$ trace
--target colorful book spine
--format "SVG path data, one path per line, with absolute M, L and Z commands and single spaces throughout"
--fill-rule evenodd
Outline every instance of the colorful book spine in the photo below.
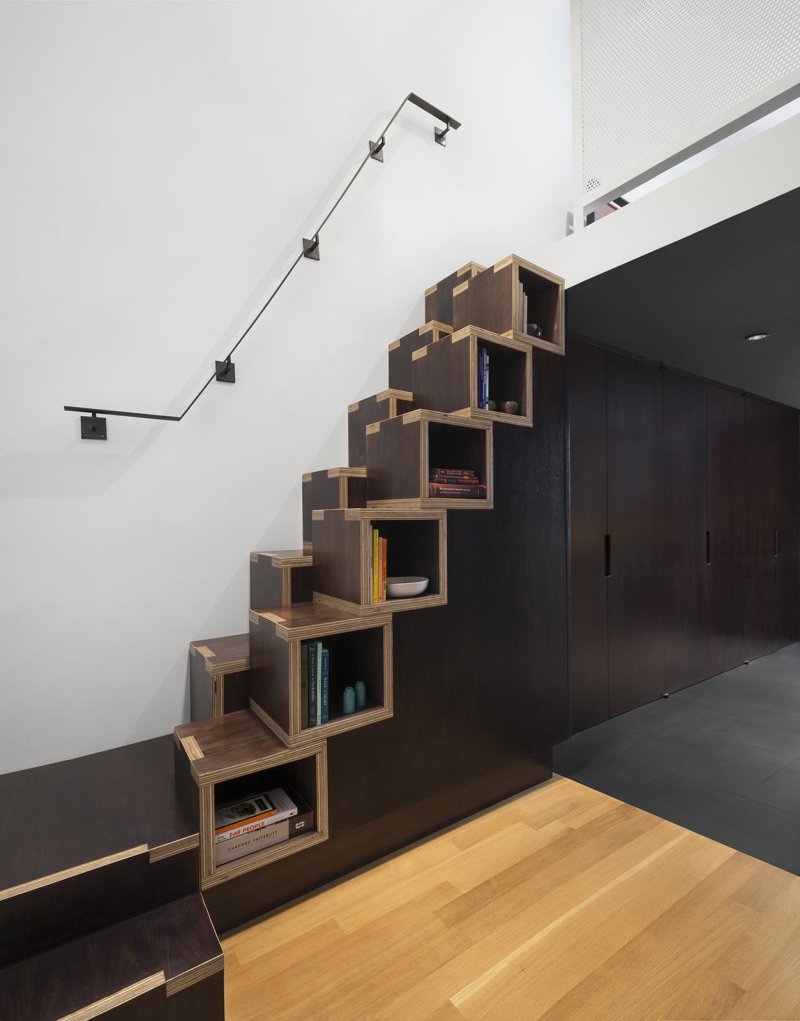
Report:
M 488 350 L 484 349 L 485 366 L 484 375 L 484 409 L 488 409 L 490 385 L 490 358 Z
M 388 555 L 388 539 L 382 537 L 379 541 L 380 555 L 379 597 L 381 601 L 386 601 L 387 597 L 386 592 L 387 563 Z
M 429 481 L 447 483 L 478 484 L 479 480 L 475 471 L 471 469 L 460 470 L 438 469 L 429 474 Z
M 372 529 L 372 602 L 376 604 L 379 600 L 379 533 L 378 529 Z
M 484 361 L 483 357 L 484 353 L 484 349 L 480 348 L 478 352 L 478 406 L 480 410 L 484 408 L 483 396 L 484 390 Z
M 429 497 L 470 498 L 485 498 L 486 494 L 486 486 L 482 484 L 468 485 L 433 483 L 429 483 Z
M 308 727 L 316 726 L 317 720 L 317 698 L 316 675 L 317 645 L 317 641 L 310 641 L 308 644 Z
M 320 723 L 326 723 L 329 719 L 329 686 L 330 656 L 328 648 L 321 646 L 321 674 Z
M 301 728 L 307 728 L 309 724 L 309 694 L 308 675 L 308 644 L 302 641 L 301 649 Z

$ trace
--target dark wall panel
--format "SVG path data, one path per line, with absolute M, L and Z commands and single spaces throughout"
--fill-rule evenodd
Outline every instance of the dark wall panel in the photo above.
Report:
M 664 691 L 663 591 L 662 559 L 664 502 L 662 412 L 662 372 L 659 368 L 608 352 L 607 357 L 607 433 L 608 529 L 611 544 L 610 573 L 608 580 L 609 711 L 612 716 L 659 697 Z
M 604 575 L 604 537 L 607 531 L 606 454 L 606 352 L 600 348 L 577 341 L 571 341 L 568 348 L 570 469 L 571 565 L 571 590 L 570 675 L 573 729 L 579 731 L 607 719 L 609 714 L 608 690 L 607 581 Z
M 745 583 L 744 578 L 745 520 L 746 504 L 744 494 L 745 464 L 744 441 L 744 397 L 740 394 L 709 384 L 707 392 L 708 406 L 708 518 L 710 534 L 711 562 L 708 571 L 708 614 L 707 663 L 703 675 L 710 676 L 739 665 L 745 657 Z
M 705 669 L 706 597 L 707 465 L 707 426 L 706 385 L 703 381 L 671 372 L 664 372 L 663 436 L 664 442 L 664 506 L 663 587 L 664 691 L 674 691 L 700 680 Z

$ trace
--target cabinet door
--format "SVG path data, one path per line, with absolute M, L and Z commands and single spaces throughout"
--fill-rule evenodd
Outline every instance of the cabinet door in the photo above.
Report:
M 607 452 L 608 530 L 610 537 L 610 574 L 608 581 L 609 709 L 612 716 L 655 699 L 664 693 L 663 590 L 663 519 L 664 505 L 662 411 L 663 370 L 628 358 L 607 353 Z
M 604 539 L 607 529 L 606 486 L 606 352 L 599 348 L 570 339 L 567 355 L 569 390 L 571 557 L 571 620 L 570 675 L 573 730 L 578 731 L 608 719 L 608 673 L 606 579 L 604 573 Z
M 743 565 L 744 587 L 744 658 L 750 659 L 767 654 L 777 648 L 779 640 L 776 546 L 777 538 L 777 493 L 779 482 L 779 459 L 781 408 L 757 397 L 745 396 L 744 401 L 744 433 L 745 473 L 743 487 L 745 504 L 744 557 Z
M 710 536 L 710 564 L 707 570 L 708 598 L 707 675 L 711 676 L 738 665 L 744 659 L 744 538 L 745 502 L 743 488 L 745 469 L 744 442 L 744 399 L 740 394 L 709 384 L 707 391 L 708 423 L 708 521 Z
M 782 646 L 800 639 L 800 549 L 800 417 L 797 412 L 787 409 L 780 409 L 777 503 L 776 517 L 778 532 L 777 542 L 778 642 Z
M 703 679 L 705 675 L 706 608 L 707 452 L 706 384 L 702 381 L 666 371 L 664 377 L 664 610 L 664 686 L 666 691 L 674 691 Z

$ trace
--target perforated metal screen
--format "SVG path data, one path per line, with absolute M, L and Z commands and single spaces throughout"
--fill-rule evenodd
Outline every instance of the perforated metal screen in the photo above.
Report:
M 579 0 L 581 71 L 581 110 L 583 179 L 585 195 L 596 194 L 624 180 L 629 171 L 670 146 L 679 151 L 703 125 L 729 112 L 731 121 L 756 95 L 800 69 L 800 0 Z

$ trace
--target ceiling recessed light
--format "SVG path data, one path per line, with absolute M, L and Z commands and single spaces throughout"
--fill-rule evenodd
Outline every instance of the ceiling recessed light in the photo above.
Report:
M 758 341 L 766 339 L 771 335 L 767 332 L 756 332 L 751 334 L 745 335 L 745 340 L 750 341 Z

